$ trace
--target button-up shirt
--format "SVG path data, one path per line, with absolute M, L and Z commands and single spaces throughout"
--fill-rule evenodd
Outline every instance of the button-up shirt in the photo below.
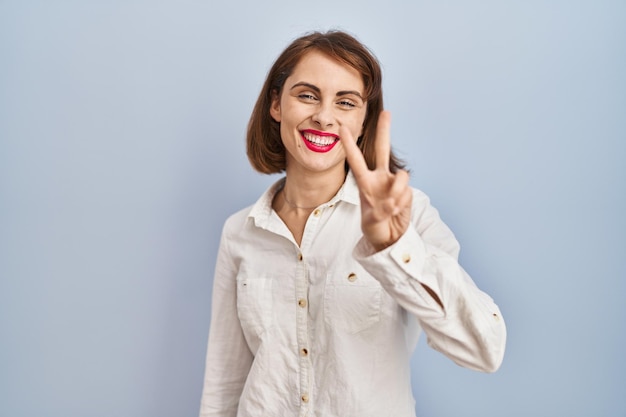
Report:
M 254 205 L 231 216 L 224 225 L 215 270 L 211 321 L 200 415 L 204 417 L 305 417 L 415 417 L 415 406 L 410 383 L 410 357 L 423 330 L 429 345 L 464 367 L 489 372 L 498 369 L 504 355 L 506 330 L 500 311 L 491 298 L 479 289 L 458 263 L 459 244 L 422 191 L 413 189 L 412 222 L 405 234 L 391 246 L 378 252 L 361 236 L 359 191 L 350 172 L 336 197 L 314 209 L 307 220 L 300 246 L 272 207 L 272 199 L 284 184 L 284 178 L 269 188 Z M 438 297 L 438 302 L 425 287 Z

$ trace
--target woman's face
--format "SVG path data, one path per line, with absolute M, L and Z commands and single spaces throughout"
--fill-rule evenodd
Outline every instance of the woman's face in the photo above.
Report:
M 286 79 L 281 95 L 274 98 L 270 112 L 273 119 L 280 123 L 281 138 L 286 150 L 286 161 L 287 173 L 314 173 L 335 171 L 344 175 L 345 152 L 338 134 L 340 126 L 347 126 L 355 139 L 361 135 L 366 113 L 366 103 L 364 99 L 364 85 L 360 73 L 352 67 L 337 61 L 318 51 L 311 51 L 302 57 L 294 69 L 293 73 Z

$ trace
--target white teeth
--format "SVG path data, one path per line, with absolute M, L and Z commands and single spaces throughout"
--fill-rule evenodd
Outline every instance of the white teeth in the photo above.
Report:
M 319 146 L 326 146 L 331 144 L 335 142 L 336 138 L 331 136 L 319 136 L 306 132 L 302 134 L 305 138 L 305 139 Z

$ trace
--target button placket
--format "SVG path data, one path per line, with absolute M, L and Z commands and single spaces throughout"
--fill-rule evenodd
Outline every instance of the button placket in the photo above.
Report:
M 311 395 L 311 381 L 312 373 L 310 356 L 311 356 L 309 339 L 308 306 L 309 274 L 306 254 L 309 249 L 319 226 L 321 218 L 323 213 L 323 209 L 316 209 L 311 214 L 307 220 L 304 231 L 297 258 L 296 296 L 297 304 L 296 310 L 297 330 L 297 351 L 300 374 L 300 385 L 299 389 L 300 397 L 300 416 L 305 416 L 309 414 L 312 406 Z
M 310 374 L 308 362 L 308 350 L 306 355 L 302 354 L 306 348 L 304 347 L 308 345 L 308 304 L 307 300 L 308 288 L 308 283 L 306 259 L 301 251 L 297 255 L 296 295 L 296 333 L 298 349 L 300 377 L 299 385 L 301 406 L 308 403 L 309 382 Z M 304 400 L 306 395 L 306 402 Z

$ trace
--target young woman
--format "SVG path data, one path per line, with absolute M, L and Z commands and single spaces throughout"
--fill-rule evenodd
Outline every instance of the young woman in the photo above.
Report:
M 383 110 L 380 66 L 372 54 L 356 39 L 342 31 L 306 34 L 289 45 L 271 68 L 248 125 L 247 152 L 253 167 L 264 174 L 285 172 L 285 176 L 266 191 L 254 205 L 231 216 L 225 223 L 215 270 L 212 315 L 200 416 L 221 416 L 413 417 L 415 410 L 410 383 L 410 358 L 422 329 L 430 345 L 463 367 L 492 373 L 501 365 L 507 332 L 499 310 L 488 295 L 480 291 L 458 263 L 459 245 L 424 193 L 409 186 L 409 176 L 390 149 L 390 114 Z

